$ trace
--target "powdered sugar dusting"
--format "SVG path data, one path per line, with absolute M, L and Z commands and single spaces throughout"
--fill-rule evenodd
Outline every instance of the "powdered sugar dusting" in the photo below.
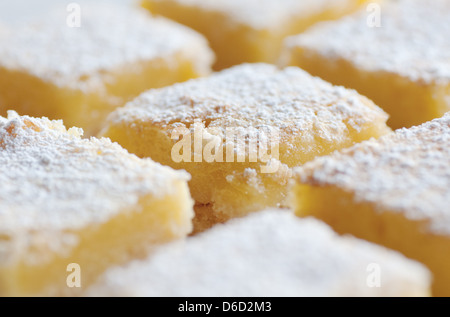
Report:
M 230 19 L 242 24 L 249 25 L 254 28 L 259 29 L 268 29 L 275 31 L 294 19 L 307 18 L 321 13 L 325 11 L 334 9 L 343 11 L 349 7 L 355 6 L 359 1 L 353 0 L 316 0 L 312 1 L 286 0 L 224 0 L 173 0 L 183 6 L 198 7 L 209 12 L 218 12 L 227 15 Z M 155 2 L 165 0 L 151 0 Z
M 191 80 L 187 82 L 160 89 L 150 90 L 111 114 L 107 124 L 114 124 L 122 122 L 147 121 L 168 130 L 184 125 L 188 127 L 199 121 L 205 123 L 209 129 L 241 128 L 247 130 L 254 128 L 270 128 L 279 129 L 281 139 L 304 138 L 316 138 L 328 141 L 340 140 L 352 129 L 359 131 L 369 122 L 385 122 L 387 116 L 382 110 L 354 91 L 332 85 L 312 76 L 297 68 L 291 67 L 281 70 L 272 65 L 264 64 L 243 64 L 205 78 Z
M 364 11 L 336 22 L 328 22 L 317 25 L 305 33 L 287 39 L 287 47 L 299 46 L 320 54 L 329 59 L 342 58 L 352 63 L 358 68 L 370 71 L 385 71 L 391 73 L 396 73 L 415 81 L 434 82 L 448 84 L 450 80 L 450 2 L 446 0 L 425 1 L 421 0 L 401 0 L 388 2 L 381 10 L 381 27 L 371 27 L 367 26 L 368 13 Z
M 207 232 L 189 239 L 185 243 L 166 246 L 155 255 L 143 261 L 135 261 L 125 267 L 112 268 L 101 278 L 99 283 L 87 291 L 89 296 L 115 296 L 243 296 L 386 296 L 412 294 L 425 295 L 429 287 L 430 275 L 424 266 L 410 260 L 397 253 L 367 242 L 350 237 L 340 237 L 324 224 L 314 219 L 298 219 L 290 211 L 270 210 L 258 213 L 217 226 Z M 381 268 L 383 279 L 383 288 L 371 288 L 367 286 L 368 266 L 375 261 Z
M 5 37 L 9 34 L 10 30 L 3 24 L 0 21 L 0 39 Z
M 139 206 L 139 199 L 147 195 L 162 197 L 173 193 L 174 182 L 188 180 L 187 173 L 174 171 L 148 159 L 139 159 L 108 139 L 81 139 L 82 130 L 74 128 L 66 130 L 60 121 L 50 121 L 46 119 L 37 119 L 25 116 L 21 117 L 10 111 L 8 119 L 0 117 L 0 235 L 9 237 L 15 243 L 38 243 L 40 237 L 53 232 L 59 232 L 61 236 L 67 237 L 65 233 L 106 222 L 120 212 Z M 51 243 L 62 244 L 65 240 L 61 237 L 61 241 L 45 240 L 50 247 Z M 0 242 L 0 257 L 5 250 Z M 19 250 L 25 250 L 23 245 Z M 31 240 L 30 235 L 36 236 Z
M 106 79 L 102 77 L 106 72 L 114 71 L 128 66 L 134 63 L 156 59 L 171 59 L 177 54 L 184 54 L 197 66 L 200 73 L 206 73 L 213 60 L 213 56 L 206 41 L 202 36 L 188 28 L 166 19 L 153 17 L 144 10 L 108 5 L 86 6 L 82 6 L 81 27 L 70 28 L 66 23 L 67 12 L 56 12 L 44 21 L 38 21 L 16 29 L 6 43 L 0 43 L 0 66 L 10 69 L 24 71 L 59 86 L 65 86 L 88 89 L 99 89 L 98 85 Z
M 379 210 L 389 210 L 402 213 L 408 218 L 414 220 L 424 220 L 429 223 L 430 231 L 450 234 L 450 112 L 443 117 L 413 128 L 397 130 L 394 134 L 388 135 L 376 140 L 366 141 L 351 148 L 327 157 L 319 158 L 297 169 L 299 179 L 302 183 L 337 186 L 356 195 L 354 200 L 374 203 Z

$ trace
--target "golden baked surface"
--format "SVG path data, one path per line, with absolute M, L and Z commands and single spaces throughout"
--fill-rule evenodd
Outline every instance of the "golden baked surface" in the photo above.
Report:
M 367 0 L 326 0 L 312 1 L 280 0 L 276 1 L 268 0 L 247 0 L 243 1 L 233 0 L 142 0 L 141 5 L 153 13 L 162 15 L 193 28 L 206 36 L 217 57 L 215 69 L 219 70 L 246 62 L 264 62 L 273 63 L 277 60 L 284 38 L 289 35 L 298 34 L 317 22 L 335 19 L 358 9 Z
M 236 23 L 247 24 L 256 29 L 277 29 L 283 27 L 287 20 L 294 18 L 300 19 L 311 15 L 320 13 L 338 8 L 344 8 L 352 6 L 359 1 L 349 0 L 324 0 L 308 1 L 286 0 L 273 1 L 271 0 L 248 0 L 244 1 L 236 0 L 174 0 L 181 6 L 191 6 L 200 8 L 208 12 L 221 12 L 225 14 Z M 153 2 L 164 2 L 164 0 L 153 0 Z

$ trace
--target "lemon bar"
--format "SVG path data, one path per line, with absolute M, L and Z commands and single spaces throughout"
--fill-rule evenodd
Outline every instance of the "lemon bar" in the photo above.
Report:
M 195 204 L 194 207 L 195 216 L 193 220 L 193 231 L 189 234 L 192 236 L 196 235 L 213 227 L 214 225 L 223 221 L 223 219 L 217 215 L 214 211 L 212 204 Z
M 81 130 L 77 128 L 66 130 L 61 121 L 51 121 L 45 118 L 38 119 L 10 112 L 8 118 L 0 117 L 0 296 L 54 296 L 75 294 L 91 284 L 101 272 L 111 265 L 122 263 L 133 258 L 146 256 L 152 247 L 187 235 L 192 230 L 193 204 L 187 185 L 188 173 L 170 169 L 147 159 L 139 159 L 107 139 L 81 139 Z
M 376 141 L 371 140 L 327 157 L 319 158 L 303 166 L 296 171 L 297 184 L 294 188 L 294 204 L 297 215 L 304 216 L 312 215 L 324 220 L 339 232 L 351 234 L 397 250 L 427 265 L 434 275 L 433 291 L 435 295 L 450 295 L 450 148 L 450 113 L 441 118 L 410 129 L 401 129 Z
M 287 194 L 287 184 L 291 174 L 291 167 L 300 165 L 319 155 L 324 155 L 367 139 L 380 136 L 391 131 L 385 124 L 388 115 L 366 98 L 342 87 L 336 87 L 310 75 L 298 68 L 292 67 L 281 70 L 270 64 L 243 64 L 223 71 L 206 78 L 195 79 L 171 86 L 148 91 L 123 107 L 116 110 L 108 118 L 101 135 L 109 137 L 140 157 L 150 157 L 154 160 L 177 169 L 184 169 L 191 174 L 190 188 L 192 196 L 198 205 L 209 205 L 216 214 L 208 218 L 222 221 L 244 215 L 252 211 L 283 205 Z
M 153 13 L 163 15 L 186 25 L 198 31 L 206 36 L 217 56 L 217 62 L 214 67 L 219 70 L 246 62 L 263 62 L 272 63 L 276 61 L 279 55 L 283 40 L 286 36 L 299 33 L 318 21 L 335 19 L 356 10 L 366 0 L 331 0 L 309 1 L 287 0 L 244 0 L 142 0 L 142 5 Z
M 132 9 L 106 5 L 90 6 L 82 6 L 80 27 L 71 27 L 66 23 L 65 10 L 63 18 L 58 12 L 46 16 L 44 21 L 34 21 L 12 31 L 6 42 L 0 42 L 0 113 L 5 114 L 10 109 L 33 116 L 44 116 L 54 119 L 63 119 L 68 126 L 77 126 L 83 128 L 87 135 L 94 135 L 98 130 L 98 125 L 116 106 L 122 106 L 129 100 L 148 89 L 167 85 L 208 74 L 213 60 L 213 54 L 203 36 L 183 26 L 162 18 L 154 18 L 143 9 Z
M 149 296 L 202 297 L 206 296 L 223 297 L 326 296 L 428 296 L 430 292 L 430 273 L 423 265 L 411 260 L 396 252 L 352 237 L 340 237 L 326 225 L 314 219 L 301 219 L 293 215 L 290 211 L 267 210 L 262 212 L 215 227 L 209 231 L 186 240 L 182 243 L 159 249 L 154 256 L 119 267 L 112 268 L 105 273 L 94 286 L 86 292 L 91 296 Z
M 377 14 L 377 11 L 370 12 L 362 11 L 338 21 L 320 24 L 297 36 L 289 37 L 286 41 L 281 64 L 299 66 L 314 75 L 319 76 L 332 83 L 352 88 L 371 99 L 391 116 L 388 123 L 392 128 L 409 127 L 440 117 L 450 109 L 450 33 L 450 2 L 446 0 L 427 1 L 417 0 L 389 1 L 381 7 L 379 25 L 374 24 L 370 14 Z

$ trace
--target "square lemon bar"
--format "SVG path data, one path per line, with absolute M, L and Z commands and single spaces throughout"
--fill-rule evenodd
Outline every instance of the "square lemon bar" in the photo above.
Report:
M 270 64 L 243 64 L 223 71 L 206 78 L 195 79 L 168 87 L 150 90 L 110 115 L 101 134 L 112 139 L 140 157 L 147 157 L 176 169 L 184 169 L 192 175 L 190 186 L 191 193 L 197 204 L 209 205 L 216 214 L 203 218 L 216 223 L 257 210 L 283 205 L 287 194 L 287 184 L 291 174 L 291 167 L 300 165 L 320 155 L 325 155 L 358 142 L 391 132 L 386 125 L 387 115 L 371 101 L 352 90 L 334 86 L 310 75 L 298 68 L 292 67 L 281 70 Z
M 450 1 L 444 0 L 427 1 L 419 0 L 388 1 L 381 7 L 372 7 L 373 11 L 363 11 L 337 21 L 320 24 L 297 36 L 290 37 L 286 40 L 281 65 L 295 65 L 334 84 L 342 85 L 355 89 L 360 93 L 370 98 L 390 115 L 388 123 L 392 128 L 409 127 L 440 117 L 450 109 Z
M 317 0 L 311 1 L 293 0 L 167 0 L 142 0 L 142 5 L 153 13 L 162 15 L 184 24 L 198 31 L 206 36 L 217 56 L 217 62 L 214 67 L 218 70 L 246 62 L 265 62 L 272 63 L 276 61 L 279 55 L 283 40 L 286 36 L 299 33 L 318 21 L 336 19 L 359 8 L 365 0 Z
M 41 21 L 34 21 L 13 30 L 6 41 L 0 41 L 0 114 L 4 114 L 10 109 L 33 116 L 44 116 L 54 119 L 63 119 L 68 126 L 82 127 L 89 136 L 98 132 L 98 123 L 117 106 L 122 106 L 130 99 L 148 89 L 167 85 L 208 74 L 213 60 L 213 54 L 203 36 L 181 25 L 163 18 L 152 17 L 146 10 L 103 5 L 81 6 L 80 27 L 75 27 L 66 20 L 67 11 L 47 14 Z
M 400 129 L 394 133 L 375 140 L 368 141 L 329 156 L 317 159 L 299 168 L 296 172 L 297 183 L 294 187 L 293 204 L 297 214 L 301 216 L 315 216 L 325 221 L 340 233 L 348 233 L 400 251 L 410 258 L 414 258 L 427 265 L 434 275 L 433 293 L 438 296 L 450 294 L 450 114 L 417 127 Z
M 0 296 L 55 296 L 76 294 L 93 282 L 99 274 L 111 265 L 123 263 L 133 258 L 146 256 L 152 247 L 187 235 L 192 230 L 193 204 L 187 185 L 188 176 L 185 172 L 175 171 L 147 159 L 139 159 L 108 139 L 80 139 L 81 130 L 76 128 L 66 130 L 60 121 L 51 121 L 45 118 L 37 119 L 10 112 L 8 118 L 0 117 Z
M 411 260 L 396 252 L 353 237 L 342 237 L 333 232 L 326 224 L 314 219 L 301 219 L 293 215 L 290 211 L 267 210 L 241 219 L 237 219 L 179 243 L 172 244 L 159 249 L 154 255 L 143 260 L 135 261 L 123 267 L 112 267 L 85 294 L 91 296 L 114 296 L 219 297 L 337 296 L 430 296 L 431 275 L 423 265 Z

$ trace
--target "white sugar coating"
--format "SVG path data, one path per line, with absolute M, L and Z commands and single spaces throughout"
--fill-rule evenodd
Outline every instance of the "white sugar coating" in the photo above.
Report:
M 295 19 L 308 18 L 332 9 L 343 10 L 355 5 L 359 1 L 353 0 L 318 0 L 310 1 L 288 0 L 278 0 L 276 1 L 270 0 L 179 0 L 173 0 L 171 1 L 184 6 L 200 8 L 207 12 L 218 12 L 224 14 L 230 19 L 242 24 L 249 25 L 256 29 L 268 29 L 275 31 Z M 166 0 L 151 0 L 154 2 L 162 2 Z
M 82 130 L 75 128 L 66 130 L 61 121 L 50 121 L 46 118 L 38 119 L 25 116 L 20 117 L 15 112 L 9 112 L 9 118 L 0 117 L 0 237 L 9 237 L 8 241 L 34 243 L 30 235 L 34 235 L 36 239 L 47 234 L 52 238 L 52 233 L 60 233 L 61 239 L 71 236 L 62 234 L 104 223 L 121 213 L 139 206 L 139 199 L 150 195 L 162 199 L 168 195 L 175 194 L 174 184 L 179 181 L 187 181 L 189 177 L 188 173 L 176 171 L 147 159 L 139 159 L 108 139 L 81 139 Z M 56 248 L 65 241 L 46 241 L 50 244 L 54 243 Z M 0 242 L 0 259 L 5 250 Z
M 135 66 L 136 63 L 159 59 L 171 61 L 177 53 L 187 57 L 202 74 L 207 72 L 213 60 L 213 56 L 205 39 L 199 34 L 188 28 L 167 19 L 152 16 L 144 10 L 110 5 L 82 5 L 80 27 L 68 27 L 66 20 L 68 16 L 67 12 L 56 12 L 45 17 L 45 21 L 34 21 L 13 31 L 6 44 L 0 43 L 0 66 L 8 69 L 24 71 L 59 86 L 97 90 L 104 81 L 108 79 L 107 73 Z
M 450 112 L 443 117 L 410 129 L 401 129 L 392 134 L 382 137 L 378 140 L 371 140 L 356 145 L 339 153 L 317 159 L 295 170 L 299 181 L 307 184 L 336 186 L 348 192 L 355 194 L 355 201 L 369 202 L 375 204 L 376 208 L 381 211 L 387 210 L 404 214 L 409 220 L 426 221 L 428 229 L 437 233 L 450 235 Z
M 289 67 L 282 70 L 270 64 L 242 64 L 204 78 L 196 79 L 164 88 L 149 90 L 130 102 L 124 107 L 118 109 L 109 116 L 107 126 L 122 123 L 149 122 L 168 131 L 181 126 L 189 127 L 200 121 L 210 130 L 225 136 L 227 128 L 241 129 L 246 136 L 251 139 L 254 128 L 260 131 L 278 131 L 282 140 L 291 140 L 295 138 L 304 138 L 311 142 L 314 138 L 330 142 L 341 140 L 351 129 L 359 131 L 367 124 L 376 121 L 385 122 L 388 116 L 378 107 L 352 90 L 332 85 L 295 67 Z
M 9 28 L 2 23 L 0 21 L 0 38 L 2 38 L 9 34 L 10 31 Z
M 369 27 L 372 12 L 363 11 L 334 22 L 326 22 L 319 24 L 302 34 L 286 39 L 288 49 L 299 46 L 330 59 L 342 58 L 350 62 L 358 68 L 367 71 L 384 71 L 390 73 L 395 73 L 415 81 L 434 82 L 448 84 L 450 80 L 450 1 L 446 0 L 425 1 L 421 0 L 400 0 L 387 2 L 381 9 L 381 27 Z
M 398 253 L 370 243 L 350 237 L 341 237 L 334 233 L 327 225 L 312 218 L 306 219 L 296 218 L 290 211 L 274 210 L 267 210 L 239 219 L 235 219 L 224 225 L 219 225 L 206 232 L 191 238 L 180 244 L 174 244 L 160 249 L 154 256 L 142 261 L 135 261 L 124 267 L 116 267 L 109 270 L 100 278 L 98 283 L 86 292 L 91 296 L 222 296 L 327 296 L 402 295 L 406 294 L 427 295 L 431 276 L 424 266 L 407 259 Z M 382 284 L 380 288 L 367 286 L 369 268 L 372 271 L 374 262 L 382 272 Z

